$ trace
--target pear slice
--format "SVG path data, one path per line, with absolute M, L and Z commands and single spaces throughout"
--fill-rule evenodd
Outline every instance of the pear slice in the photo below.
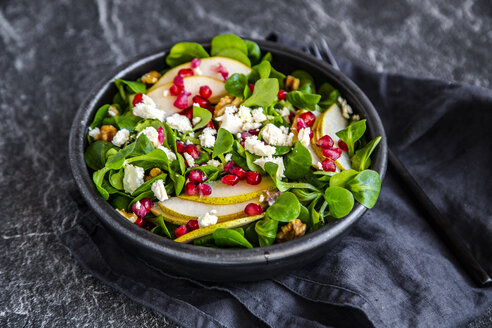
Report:
M 202 197 L 198 196 L 191 196 L 184 194 L 177 197 L 179 198 L 202 203 L 210 204 L 225 205 L 235 204 L 245 202 L 258 197 L 266 190 L 274 190 L 276 187 L 270 177 L 263 177 L 261 183 L 257 185 L 250 185 L 244 180 L 239 181 L 236 185 L 232 186 L 225 184 L 220 181 L 215 181 L 208 183 L 212 189 L 211 195 Z
M 218 79 L 218 80 L 223 81 L 222 75 L 215 70 L 214 68 L 218 67 L 219 64 L 223 66 L 230 76 L 235 73 L 239 73 L 247 75 L 251 72 L 251 68 L 247 66 L 240 62 L 230 58 L 215 56 L 201 59 L 201 63 L 198 68 L 193 69 L 194 73 L 194 76 L 206 76 Z M 168 71 L 159 79 L 157 83 L 152 86 L 149 90 L 153 90 L 160 86 L 173 81 L 180 69 L 191 68 L 191 62 L 188 62 L 173 68 Z
M 217 79 L 204 76 L 190 76 L 184 78 L 184 89 L 192 95 L 188 99 L 188 106 L 192 106 L 192 99 L 194 96 L 199 94 L 200 87 L 205 85 L 209 86 L 212 91 L 212 95 L 209 99 L 210 102 L 217 103 L 221 98 L 227 94 L 225 87 L 225 83 Z M 168 83 L 160 86 L 147 93 L 148 96 L 152 98 L 158 108 L 163 110 L 169 114 L 170 114 L 182 111 L 173 105 L 177 97 L 170 94 L 169 90 L 173 83 L 172 81 Z
M 182 243 L 188 243 L 198 238 L 211 234 L 216 230 L 220 228 L 226 228 L 231 229 L 243 226 L 250 223 L 257 221 L 264 217 L 264 213 L 260 215 L 245 217 L 241 218 L 220 223 L 202 228 L 197 229 L 190 232 L 180 237 L 175 239 L 174 241 Z

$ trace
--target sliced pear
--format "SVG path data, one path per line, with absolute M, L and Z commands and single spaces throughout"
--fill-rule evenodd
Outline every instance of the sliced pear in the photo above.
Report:
M 179 198 L 202 203 L 210 204 L 225 205 L 241 203 L 259 197 L 263 191 L 276 189 L 276 187 L 270 177 L 263 177 L 261 183 L 257 185 L 250 185 L 244 180 L 239 181 L 236 185 L 232 186 L 223 183 L 219 181 L 214 181 L 209 183 L 212 189 L 211 195 L 203 197 L 183 195 L 179 196 Z
M 209 86 L 212 91 L 212 95 L 208 100 L 213 103 L 217 102 L 228 93 L 225 90 L 225 83 L 217 79 L 204 76 L 190 76 L 184 78 L 184 87 L 187 92 L 191 93 L 191 95 L 188 99 L 188 106 L 192 106 L 192 99 L 194 96 L 199 94 L 200 87 L 205 85 Z M 173 105 L 177 97 L 170 94 L 169 89 L 174 83 L 170 82 L 148 92 L 147 95 L 153 99 L 156 104 L 157 108 L 161 109 L 170 114 L 182 111 Z
M 215 68 L 220 64 L 226 69 L 230 76 L 235 73 L 239 73 L 247 75 L 251 72 L 251 68 L 247 66 L 240 62 L 230 58 L 215 56 L 216 57 L 203 58 L 199 67 L 193 70 L 194 72 L 194 76 L 206 76 L 218 79 L 222 81 L 223 79 L 221 74 L 217 72 Z M 168 71 L 160 78 L 156 84 L 149 89 L 151 90 L 155 89 L 160 86 L 173 81 L 180 69 L 191 68 L 191 62 L 189 62 L 184 64 L 177 66 Z
M 231 229 L 243 226 L 250 223 L 257 221 L 264 217 L 264 213 L 260 215 L 241 218 L 220 223 L 202 228 L 197 229 L 190 232 L 180 237 L 175 239 L 174 241 L 182 243 L 188 243 L 198 238 L 211 234 L 216 230 L 220 228 L 224 228 Z

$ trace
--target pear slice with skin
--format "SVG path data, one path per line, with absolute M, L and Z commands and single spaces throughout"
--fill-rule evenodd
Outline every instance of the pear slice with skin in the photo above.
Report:
M 194 96 L 199 94 L 200 87 L 205 85 L 209 86 L 212 91 L 212 95 L 208 100 L 212 103 L 218 102 L 223 96 L 227 95 L 225 88 L 225 83 L 214 78 L 203 76 L 190 76 L 183 79 L 184 89 L 191 94 L 188 98 L 188 106 L 192 106 L 192 99 Z M 171 95 L 169 89 L 175 83 L 170 82 L 148 92 L 147 95 L 152 98 L 156 105 L 156 107 L 164 111 L 165 111 L 168 115 L 182 111 L 173 105 L 177 97 Z
M 273 190 L 277 188 L 270 177 L 263 176 L 260 184 L 256 185 L 250 185 L 244 180 L 239 181 L 236 185 L 232 186 L 225 184 L 220 181 L 215 181 L 208 183 L 212 189 L 211 195 L 207 196 L 191 196 L 184 194 L 177 197 L 179 198 L 202 203 L 210 204 L 223 205 L 235 204 L 245 202 L 258 197 L 266 190 Z
M 224 228 L 231 229 L 243 226 L 250 223 L 257 221 L 263 218 L 265 214 L 261 214 L 261 215 L 245 217 L 241 218 L 220 223 L 202 228 L 197 229 L 185 234 L 180 237 L 175 239 L 174 241 L 182 243 L 188 243 L 198 238 L 214 233 L 214 231 L 220 228 Z
M 201 63 L 197 68 L 193 69 L 194 73 L 194 76 L 207 76 L 223 81 L 222 75 L 215 70 L 219 64 L 223 66 L 230 76 L 235 73 L 239 73 L 247 75 L 251 72 L 251 68 L 236 60 L 230 58 L 215 56 L 216 57 L 202 58 Z M 173 68 L 166 72 L 148 91 L 151 91 L 163 85 L 173 81 L 181 69 L 191 68 L 191 62 L 188 62 Z

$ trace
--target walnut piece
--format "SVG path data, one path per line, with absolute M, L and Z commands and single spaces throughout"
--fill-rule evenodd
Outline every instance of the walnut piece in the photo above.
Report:
M 115 106 L 111 105 L 110 107 L 109 105 L 108 111 L 108 115 L 112 117 L 113 117 L 119 114 L 119 112 L 117 108 Z
M 276 241 L 279 242 L 279 243 L 295 239 L 295 238 L 300 237 L 304 235 L 306 231 L 306 224 L 302 223 L 300 219 L 296 219 L 291 221 L 286 225 L 282 227 L 280 232 L 278 234 L 277 232 Z
M 161 75 L 159 72 L 155 71 L 151 71 L 145 74 L 141 77 L 141 81 L 146 84 L 154 84 L 158 81 L 161 76 Z
M 117 132 L 117 130 L 114 126 L 110 125 L 103 125 L 100 129 L 101 140 L 111 142 L 113 138 Z
M 120 213 L 123 216 L 129 220 L 134 224 L 137 219 L 138 218 L 136 214 L 132 212 L 133 213 L 128 213 L 124 210 L 126 209 L 116 209 L 116 211 Z
M 225 107 L 230 106 L 236 106 L 236 107 L 240 105 L 243 99 L 239 97 L 227 96 L 223 96 L 215 106 L 214 117 L 218 117 L 223 115 L 225 111 Z
M 290 75 L 288 75 L 285 79 L 285 85 L 287 89 L 294 91 L 298 89 L 300 84 L 300 80 Z

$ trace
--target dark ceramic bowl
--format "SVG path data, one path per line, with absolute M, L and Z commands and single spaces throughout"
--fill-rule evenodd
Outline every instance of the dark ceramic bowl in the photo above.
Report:
M 165 68 L 165 57 L 170 47 L 166 47 L 162 50 L 139 57 L 127 64 L 121 66 L 95 86 L 79 109 L 75 116 L 69 142 L 69 154 L 72 171 L 82 195 L 107 228 L 120 242 L 124 248 L 157 267 L 170 273 L 192 277 L 199 280 L 218 281 L 247 281 L 265 279 L 301 266 L 320 258 L 334 244 L 355 225 L 367 209 L 358 203 L 347 217 L 333 222 L 314 232 L 292 241 L 267 247 L 248 249 L 213 249 L 178 243 L 153 234 L 122 218 L 97 192 L 85 163 L 83 154 L 87 144 L 86 134 L 90 123 L 97 109 L 104 104 L 111 102 L 113 96 L 117 91 L 112 81 L 117 78 L 132 80 L 151 70 L 159 70 Z M 380 119 L 373 106 L 365 95 L 352 81 L 326 63 L 306 54 L 276 43 L 257 40 L 264 54 L 269 50 L 273 55 L 273 66 L 281 72 L 288 73 L 296 69 L 306 70 L 315 78 L 317 85 L 327 81 L 338 89 L 357 114 L 367 119 L 368 133 L 371 138 L 382 135 L 382 140 L 372 157 L 372 169 L 377 171 L 383 179 L 387 164 L 387 146 L 384 129 Z M 200 42 L 208 50 L 210 42 Z

